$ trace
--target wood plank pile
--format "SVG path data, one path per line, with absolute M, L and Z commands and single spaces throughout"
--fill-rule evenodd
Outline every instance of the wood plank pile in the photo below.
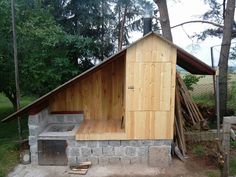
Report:
M 76 166 L 70 166 L 70 172 L 69 170 L 68 174 L 81 175 L 86 175 L 86 174 L 88 170 L 91 166 L 92 165 L 91 161 L 86 161 L 88 162 L 82 162 L 80 163 Z
M 197 106 L 194 102 L 185 84 L 179 74 L 177 72 L 176 77 L 176 85 L 175 106 L 175 113 L 174 134 L 175 152 L 178 157 L 183 160 L 183 157 L 185 157 L 187 152 L 185 139 L 184 135 L 184 131 L 192 129 L 192 128 L 197 126 L 201 127 L 202 122 L 204 122 L 204 119 Z

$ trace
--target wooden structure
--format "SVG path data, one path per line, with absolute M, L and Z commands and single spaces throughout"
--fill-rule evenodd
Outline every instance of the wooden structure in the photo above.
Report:
M 223 166 L 223 168 L 221 172 L 221 177 L 228 177 L 229 173 L 229 168 L 230 152 L 230 140 L 231 130 L 231 126 L 232 124 L 236 124 L 236 118 L 235 116 L 232 116 L 228 117 L 224 117 L 223 122 L 223 134 L 222 149 L 222 153 L 224 161 Z
M 25 112 L 34 113 L 47 106 L 52 113 L 59 113 L 84 112 L 84 121 L 80 126 L 76 134 L 76 140 L 120 140 L 143 139 L 173 139 L 174 116 L 175 108 L 175 92 L 176 64 L 195 74 L 214 74 L 214 70 L 177 46 L 154 33 L 149 33 L 141 39 L 125 49 L 106 60 L 97 66 L 76 77 L 40 98 L 30 105 L 7 117 L 5 121 Z

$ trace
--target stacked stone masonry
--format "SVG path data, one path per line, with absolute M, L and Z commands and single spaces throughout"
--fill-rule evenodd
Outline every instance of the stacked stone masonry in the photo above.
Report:
M 169 165 L 171 161 L 171 144 L 172 140 L 119 140 L 85 141 L 76 141 L 74 136 L 70 136 L 63 139 L 67 141 L 67 145 L 66 152 L 68 160 L 68 165 L 74 165 L 80 162 L 89 160 L 94 165 L 105 165 L 118 164 L 122 165 L 135 164 L 147 164 L 151 166 L 165 167 Z M 40 133 L 50 124 L 73 124 L 80 125 L 83 120 L 83 114 L 72 114 L 74 115 L 66 114 L 61 115 L 53 114 L 49 114 L 48 110 L 45 109 L 35 115 L 29 116 L 28 124 L 29 126 L 29 141 L 31 157 L 31 164 L 38 164 L 38 141 L 40 138 Z
M 99 141 L 85 141 L 67 140 L 68 145 L 67 149 L 67 153 L 68 161 L 69 165 L 74 165 L 80 162 L 85 161 L 91 161 L 93 165 L 107 165 L 118 164 L 122 165 L 135 164 L 147 164 L 151 166 L 165 167 L 169 165 L 171 161 L 171 140 L 124 140 L 118 141 L 110 140 L 112 141 L 107 140 Z
M 45 109 L 43 110 L 37 114 L 34 115 L 30 115 L 28 119 L 29 135 L 29 141 L 31 157 L 31 163 L 34 164 L 38 164 L 38 141 L 40 133 L 50 124 L 73 124 L 80 125 L 83 120 L 83 114 L 49 114 L 49 113 L 48 109 Z M 70 138 L 74 138 L 72 137 L 67 137 Z

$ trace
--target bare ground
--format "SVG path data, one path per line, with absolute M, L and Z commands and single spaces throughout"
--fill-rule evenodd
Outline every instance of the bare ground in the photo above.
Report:
M 189 159 L 188 161 L 184 163 L 176 159 L 175 158 L 169 168 L 162 169 L 158 168 L 153 168 L 146 166 L 141 165 L 119 166 L 93 166 L 89 169 L 87 174 L 81 176 L 88 177 L 208 177 L 207 172 L 208 168 L 202 167 L 201 164 L 195 162 Z M 9 173 L 8 177 L 70 177 L 79 176 L 81 175 L 72 175 L 68 174 L 69 168 L 64 166 L 45 166 L 23 165 L 19 165 L 10 173 Z M 219 174 L 215 168 L 213 173 Z M 217 177 L 218 175 L 214 176 Z

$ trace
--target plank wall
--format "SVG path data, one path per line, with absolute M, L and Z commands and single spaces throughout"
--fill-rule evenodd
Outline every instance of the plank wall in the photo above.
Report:
M 155 35 L 150 35 L 137 43 L 131 47 L 127 49 L 126 56 L 126 79 L 125 100 L 126 134 L 126 139 L 173 139 L 173 133 L 174 110 L 175 86 L 176 62 L 176 49 Z
M 75 111 L 83 111 L 86 120 L 105 120 L 109 119 L 120 120 L 124 114 L 124 88 L 125 56 L 120 56 L 96 71 L 88 74 L 74 84 L 66 88 L 53 96 L 50 103 L 50 109 L 52 112 Z

